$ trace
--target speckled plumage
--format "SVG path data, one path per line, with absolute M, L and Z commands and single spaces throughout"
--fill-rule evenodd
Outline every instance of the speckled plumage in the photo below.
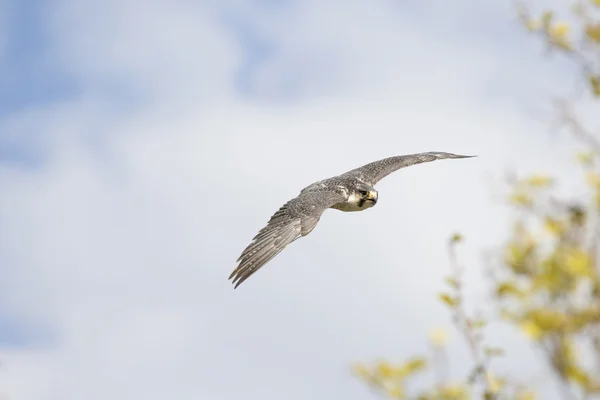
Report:
M 270 219 L 265 227 L 261 229 L 241 254 L 238 260 L 239 264 L 229 277 L 237 287 L 291 243 L 300 237 L 308 235 L 314 228 L 325 210 L 331 208 L 346 212 L 361 211 L 376 205 L 378 193 L 374 188 L 375 184 L 388 175 L 397 170 L 412 165 L 443 159 L 471 158 L 476 156 L 467 156 L 441 152 L 426 152 L 392 157 L 370 163 L 337 176 L 316 182 L 302 189 L 299 195 L 282 206 Z

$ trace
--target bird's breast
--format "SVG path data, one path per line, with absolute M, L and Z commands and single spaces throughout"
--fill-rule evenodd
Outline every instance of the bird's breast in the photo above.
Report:
M 332 206 L 332 208 L 345 212 L 353 212 L 362 211 L 369 208 L 373 206 L 373 202 L 365 201 L 355 197 L 354 195 L 351 195 L 347 201 L 338 203 Z
M 357 204 L 353 203 L 338 203 L 331 207 L 332 208 L 345 212 L 352 212 L 361 211 L 365 209 L 367 207 L 359 207 Z

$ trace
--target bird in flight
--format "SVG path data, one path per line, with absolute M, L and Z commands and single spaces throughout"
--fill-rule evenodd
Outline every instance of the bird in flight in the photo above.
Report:
M 365 165 L 339 175 L 316 182 L 302 189 L 297 197 L 287 202 L 276 212 L 272 215 L 266 226 L 259 231 L 237 260 L 238 265 L 228 278 L 232 281 L 236 288 L 258 270 L 278 254 L 288 245 L 299 238 L 308 235 L 316 226 L 323 212 L 329 208 L 335 209 L 345 212 L 363 211 L 374 206 L 378 200 L 378 193 L 373 186 L 386 176 L 399 169 L 417 164 L 443 159 L 458 159 L 475 157 L 442 152 L 424 152 L 386 158 Z

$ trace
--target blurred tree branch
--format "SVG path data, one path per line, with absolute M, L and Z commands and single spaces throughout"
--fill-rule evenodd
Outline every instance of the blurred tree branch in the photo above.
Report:
M 558 389 L 557 396 L 565 400 L 600 399 L 600 263 L 598 259 L 598 247 L 600 236 L 600 132 L 596 132 L 591 123 L 600 119 L 600 0 L 577 0 L 569 3 L 570 14 L 562 20 L 558 12 L 549 9 L 534 17 L 524 1 L 516 1 L 515 8 L 519 19 L 530 34 L 545 44 L 547 52 L 561 54 L 573 62 L 576 81 L 581 85 L 576 99 L 561 98 L 552 102 L 556 122 L 554 128 L 565 129 L 583 148 L 577 159 L 587 183 L 585 194 L 573 200 L 557 193 L 558 179 L 542 174 L 520 177 L 508 175 L 506 182 L 509 188 L 507 203 L 515 212 L 511 233 L 490 265 L 490 303 L 496 311 L 493 320 L 517 328 L 541 355 L 540 368 L 550 371 Z M 433 351 L 430 357 L 417 356 L 399 364 L 380 362 L 372 366 L 358 364 L 354 370 L 367 384 L 388 398 L 426 400 L 501 399 L 534 400 L 537 396 L 532 385 L 517 382 L 514 376 L 495 375 L 491 360 L 504 353 L 504 349 L 485 346 L 484 336 L 487 320 L 480 315 L 470 316 L 465 307 L 463 272 L 456 255 L 456 245 L 462 241 L 460 234 L 454 234 L 449 240 L 449 261 L 452 274 L 445 279 L 449 289 L 439 295 L 440 300 L 449 308 L 454 326 L 467 343 L 473 364 L 472 372 L 458 382 L 449 382 L 447 372 L 451 362 L 445 350 L 445 333 L 435 331 L 430 338 Z M 435 384 L 415 390 L 408 390 L 408 384 L 417 374 L 432 372 Z M 580 113 L 576 111 L 581 101 L 592 107 L 592 113 Z

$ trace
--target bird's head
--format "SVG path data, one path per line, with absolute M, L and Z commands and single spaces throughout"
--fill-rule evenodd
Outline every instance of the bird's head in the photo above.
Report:
M 356 204 L 359 209 L 364 209 L 372 207 L 377 203 L 378 199 L 378 193 L 373 187 L 364 184 L 360 184 L 355 187 L 352 192 L 350 196 L 348 201 Z

